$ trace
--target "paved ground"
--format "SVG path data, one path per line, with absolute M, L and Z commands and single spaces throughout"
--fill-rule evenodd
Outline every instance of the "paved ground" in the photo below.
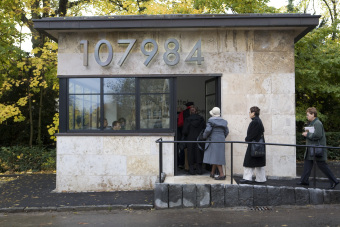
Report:
M 82 193 L 55 193 L 51 192 L 55 189 L 56 178 L 55 174 L 27 174 L 23 175 L 0 175 L 1 180 L 0 189 L 0 208 L 31 207 L 60 207 L 75 206 L 126 205 L 126 206 L 135 204 L 146 205 L 153 205 L 154 196 L 153 191 L 134 191 L 126 192 L 122 191 L 116 192 L 104 192 Z M 279 186 L 288 186 L 297 187 L 296 183 L 298 179 L 268 179 L 266 185 Z M 329 183 L 327 179 L 323 178 L 319 178 L 316 183 L 316 188 L 326 189 L 329 187 Z M 331 169 L 338 178 L 340 177 L 340 163 L 338 162 L 330 163 Z M 297 173 L 300 174 L 302 170 L 302 164 L 297 164 Z M 318 170 L 317 177 L 324 177 Z M 240 177 L 235 177 L 235 179 L 238 183 Z M 312 181 L 309 187 L 313 187 Z M 340 191 L 340 185 L 336 188 Z
M 275 207 L 263 211 L 240 207 L 236 208 L 196 209 L 176 209 L 154 210 L 128 210 L 96 211 L 64 212 L 50 212 L 16 213 L 0 214 L 0 227 L 53 226 L 64 227 L 87 226 L 125 226 L 152 227 L 167 226 L 171 227 L 176 226 L 200 226 L 215 227 L 224 226 L 248 227 L 252 226 L 273 227 L 280 227 L 284 226 L 293 227 L 307 227 L 316 226 L 329 227 L 340 226 L 340 205 L 321 205 L 316 206 L 297 206 Z

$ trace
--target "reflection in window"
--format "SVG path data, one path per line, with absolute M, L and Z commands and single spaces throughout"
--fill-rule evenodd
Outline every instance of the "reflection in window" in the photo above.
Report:
M 141 79 L 140 83 L 141 85 L 140 104 L 140 129 L 165 128 L 170 128 L 170 108 L 169 79 Z
M 92 130 L 98 130 L 99 125 L 100 107 L 100 79 L 69 79 L 69 120 L 68 122 L 69 126 L 69 130 L 81 130 L 85 129 Z
M 103 130 L 113 132 L 112 123 L 118 121 L 121 126 L 119 130 L 128 131 L 156 129 L 170 129 L 170 101 L 171 97 L 170 90 L 170 79 L 162 78 L 72 78 L 69 79 L 68 96 L 69 107 L 68 126 L 68 130 Z M 103 122 L 103 127 L 100 126 Z

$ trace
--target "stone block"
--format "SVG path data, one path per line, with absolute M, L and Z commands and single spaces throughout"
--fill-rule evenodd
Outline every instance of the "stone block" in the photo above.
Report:
M 198 184 L 196 185 L 197 193 L 197 207 L 202 208 L 204 208 L 209 207 L 210 203 L 210 185 L 208 184 Z
M 169 202 L 169 191 L 168 189 L 169 185 L 167 184 L 161 183 L 157 183 L 155 184 L 154 195 L 154 205 L 156 209 L 161 209 L 168 208 Z
M 183 189 L 181 184 L 170 184 L 169 187 L 169 208 L 182 208 L 182 191 Z
M 183 187 L 183 207 L 186 208 L 193 208 L 197 206 L 197 201 L 196 203 L 197 196 L 196 189 L 196 185 L 192 184 L 184 184 Z
M 281 204 L 284 205 L 294 205 L 296 204 L 295 193 L 295 189 L 292 187 L 286 187 L 284 186 L 279 188 L 281 188 Z
M 324 198 L 323 197 L 324 203 L 325 204 L 330 204 L 331 202 L 331 191 L 329 190 L 323 190 L 323 194 Z
M 309 190 L 305 188 L 301 188 L 297 187 L 296 189 L 295 187 L 295 194 L 296 204 L 299 205 L 306 205 L 310 203 L 310 199 Z
M 319 189 L 315 189 L 309 188 L 308 191 L 309 189 L 310 199 L 310 204 L 317 205 L 319 204 L 323 204 L 324 198 L 323 190 Z
M 267 205 L 272 206 L 277 206 L 282 204 L 282 192 L 281 194 L 282 188 L 278 187 L 271 186 L 267 186 L 267 187 L 268 194 Z
M 251 206 L 255 205 L 253 203 L 254 194 L 253 196 L 253 186 L 251 185 L 241 185 L 243 184 L 239 185 L 239 205 L 242 206 Z
M 224 190 L 224 185 L 222 184 L 212 184 L 211 187 L 211 207 L 218 208 L 224 207 L 224 195 L 225 197 Z
M 231 185 L 225 185 L 225 206 L 228 207 L 234 207 L 239 205 L 239 185 L 234 185 L 235 184 Z
M 268 195 L 267 186 L 258 185 L 254 185 L 253 190 L 253 196 L 254 196 L 253 200 L 254 206 L 264 206 L 268 205 Z
M 340 204 L 340 191 L 336 190 L 330 190 L 330 203 L 333 204 Z

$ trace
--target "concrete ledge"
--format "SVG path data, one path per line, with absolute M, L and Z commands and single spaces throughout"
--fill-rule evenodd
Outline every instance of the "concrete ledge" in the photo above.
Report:
M 0 208 L 0 213 L 17 213 L 24 212 L 25 207 L 15 207 L 11 208 Z
M 137 210 L 151 210 L 153 207 L 153 205 L 147 204 L 132 204 L 128 205 L 129 210 L 130 209 Z
M 305 205 L 340 204 L 340 190 L 333 190 L 297 188 L 283 186 L 279 187 L 260 185 L 251 185 L 243 184 L 239 185 L 209 184 L 162 184 L 156 183 L 154 194 L 155 196 L 155 203 L 154 207 L 157 209 L 172 208 L 205 208 L 210 207 L 214 208 L 233 207 L 271 206 L 294 205 Z

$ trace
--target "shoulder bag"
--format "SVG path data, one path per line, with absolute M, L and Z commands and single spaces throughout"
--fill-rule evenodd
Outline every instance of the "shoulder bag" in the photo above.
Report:
M 318 147 L 309 147 L 308 149 L 310 153 L 310 156 L 313 157 L 314 157 L 314 155 L 319 158 L 323 157 L 323 148 L 317 146 L 321 146 L 320 144 L 320 140 L 318 140 L 318 145 L 315 145 Z
M 260 144 L 260 143 L 264 143 L 264 139 L 263 135 L 262 135 L 259 141 L 258 142 L 258 143 L 252 143 L 251 146 L 251 157 L 264 157 L 265 155 L 265 144 Z M 254 139 L 252 142 L 256 142 Z
M 197 143 L 199 149 L 203 151 L 207 150 L 210 145 L 210 143 Z M 210 137 L 209 137 L 206 139 L 203 138 L 203 134 L 205 130 L 204 128 L 200 133 L 198 137 L 197 136 L 197 140 L 198 142 L 203 141 L 210 141 Z

